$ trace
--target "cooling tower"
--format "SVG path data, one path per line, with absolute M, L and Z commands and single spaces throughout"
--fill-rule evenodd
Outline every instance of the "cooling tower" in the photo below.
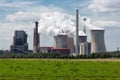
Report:
M 104 39 L 104 30 L 91 30 L 91 53 L 95 53 L 106 52 L 106 49 Z
M 68 35 L 67 40 L 68 49 L 69 47 L 71 50 L 71 52 L 74 52 L 74 41 L 73 37 L 69 37 Z
M 68 48 L 67 41 L 67 35 L 56 35 L 58 36 L 54 36 L 55 45 L 54 48 Z
M 87 41 L 87 36 L 85 36 L 81 35 L 83 36 L 78 36 L 78 40 L 79 44 Z

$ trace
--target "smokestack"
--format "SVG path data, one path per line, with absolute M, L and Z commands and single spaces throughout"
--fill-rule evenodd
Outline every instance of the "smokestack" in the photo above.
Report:
M 76 13 L 76 46 L 75 50 L 76 54 L 79 54 L 79 50 L 77 49 L 79 49 L 78 38 L 78 34 L 79 22 L 79 10 L 77 8 Z
M 68 48 L 67 41 L 67 35 L 56 35 L 58 36 L 54 36 L 55 46 L 54 48 Z
M 39 52 L 39 39 L 38 26 L 38 22 L 36 20 L 35 24 L 34 33 L 33 46 L 33 53 L 35 53 Z
M 91 30 L 91 53 L 95 53 L 106 52 L 106 49 L 104 39 L 104 30 Z
M 38 33 L 38 22 L 36 21 L 35 23 L 36 33 Z

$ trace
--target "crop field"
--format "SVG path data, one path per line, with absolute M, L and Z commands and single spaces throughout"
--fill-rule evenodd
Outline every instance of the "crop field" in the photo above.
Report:
M 107 59 L 99 60 L 100 59 L 96 60 L 94 59 L 88 60 L 81 60 L 83 59 L 78 60 L 74 60 L 52 59 L 0 59 L 0 80 L 120 80 L 120 62 L 119 58 L 118 60 L 111 59 L 105 60 Z

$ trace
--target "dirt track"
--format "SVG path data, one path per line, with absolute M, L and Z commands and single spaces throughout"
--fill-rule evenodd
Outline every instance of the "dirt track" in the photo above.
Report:
M 24 59 L 26 58 L 22 59 L 24 58 L 20 59 L 14 59 L 8 58 L 10 59 L 0 59 L 3 60 L 46 60 L 53 61 L 51 60 L 58 61 L 100 61 L 113 62 L 120 62 L 120 59 L 109 58 L 107 59 L 37 59 L 33 58 L 29 59 L 31 58 L 28 58 Z

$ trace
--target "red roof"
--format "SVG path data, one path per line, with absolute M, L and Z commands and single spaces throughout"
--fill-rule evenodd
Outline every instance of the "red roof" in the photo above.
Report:
M 70 48 L 54 48 L 51 50 L 70 50 Z
M 43 47 L 38 47 L 41 48 L 53 48 L 53 47 L 41 46 Z

